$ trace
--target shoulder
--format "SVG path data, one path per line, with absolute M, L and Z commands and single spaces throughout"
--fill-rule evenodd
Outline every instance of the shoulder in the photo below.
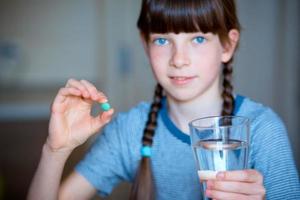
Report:
M 260 103 L 254 101 L 248 98 L 245 98 L 243 103 L 238 114 L 244 116 L 248 117 L 250 120 L 250 140 L 253 145 L 254 151 L 258 151 L 264 148 L 268 148 L 270 149 L 280 147 L 285 148 L 289 148 L 289 140 L 287 130 L 282 120 L 277 113 L 272 110 L 271 108 Z
M 253 100 L 247 97 L 244 97 L 243 102 L 238 113 L 236 114 L 248 117 L 250 120 L 252 125 L 254 125 L 258 126 L 263 125 L 265 126 L 269 124 L 276 125 L 284 126 L 283 122 L 279 115 L 271 108 L 267 106 Z

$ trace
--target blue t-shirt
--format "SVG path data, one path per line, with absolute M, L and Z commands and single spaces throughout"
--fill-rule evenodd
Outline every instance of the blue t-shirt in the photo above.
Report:
M 249 167 L 257 170 L 263 174 L 264 178 L 264 184 L 267 194 L 267 199 L 277 200 L 278 199 L 300 199 L 300 192 L 299 179 L 293 158 L 286 130 L 280 118 L 269 108 L 255 102 L 247 98 L 237 95 L 235 101 L 234 115 L 249 117 L 251 121 Z M 93 145 L 85 157 L 76 167 L 76 171 L 86 178 L 97 190 L 99 194 L 105 196 L 109 194 L 116 185 L 122 181 L 133 182 L 140 158 L 141 140 L 150 107 L 150 103 L 140 103 L 139 105 L 128 112 L 119 114 L 103 129 L 102 133 L 98 135 Z M 156 200 L 200 200 L 200 185 L 192 150 L 190 144 L 190 139 L 188 135 L 180 131 L 170 119 L 167 111 L 166 100 L 164 100 L 162 108 L 159 113 L 158 124 L 153 141 L 152 154 L 151 160 L 156 189 Z

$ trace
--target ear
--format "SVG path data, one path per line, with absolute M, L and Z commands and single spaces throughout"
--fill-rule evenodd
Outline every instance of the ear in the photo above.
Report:
M 147 41 L 145 37 L 141 32 L 140 34 L 140 39 L 142 43 L 142 44 L 147 56 L 149 56 L 148 42 Z
M 223 46 L 222 58 L 222 62 L 225 63 L 229 61 L 232 57 L 234 53 L 239 40 L 240 34 L 238 30 L 234 29 L 233 29 L 228 32 L 229 42 L 226 42 Z

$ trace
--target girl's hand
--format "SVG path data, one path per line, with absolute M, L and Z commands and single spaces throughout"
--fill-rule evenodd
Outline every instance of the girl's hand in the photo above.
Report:
M 234 171 L 218 172 L 216 180 L 211 180 L 207 181 L 207 185 L 206 196 L 207 196 L 213 199 L 222 200 L 242 200 L 246 199 L 260 200 L 264 199 L 266 191 L 263 185 L 263 177 L 258 171 L 252 170 L 244 170 L 240 171 Z
M 113 113 L 113 109 L 103 112 L 95 117 L 91 116 L 91 110 L 93 102 L 103 103 L 108 101 L 105 95 L 97 90 L 95 86 L 85 80 L 77 81 L 79 80 L 69 79 L 65 87 L 61 88 L 56 96 L 51 108 L 51 116 L 49 126 L 49 135 L 46 144 L 51 151 L 72 151 L 76 147 L 83 143 L 92 135 L 100 130 L 104 125 L 110 121 Z

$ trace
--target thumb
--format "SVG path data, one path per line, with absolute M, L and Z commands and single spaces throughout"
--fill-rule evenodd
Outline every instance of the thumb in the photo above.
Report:
M 101 113 L 97 116 L 93 118 L 93 128 L 94 132 L 98 132 L 101 128 L 109 122 L 110 122 L 111 119 L 114 112 L 114 109 L 109 109 L 111 110 L 105 111 Z

